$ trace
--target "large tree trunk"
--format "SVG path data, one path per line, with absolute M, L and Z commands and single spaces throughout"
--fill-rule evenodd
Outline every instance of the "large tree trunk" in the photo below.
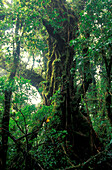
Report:
M 61 111 L 61 124 L 63 127 L 63 129 L 66 129 L 68 133 L 68 136 L 65 143 L 66 143 L 66 148 L 68 142 L 72 145 L 74 152 L 72 156 L 74 155 L 75 159 L 76 159 L 80 162 L 82 160 L 86 159 L 91 155 L 96 152 L 98 144 L 98 140 L 96 135 L 92 127 L 92 125 L 91 121 L 89 117 L 88 108 L 87 109 L 87 113 L 86 117 L 83 113 L 82 114 L 79 108 L 81 100 L 81 96 L 85 95 L 90 83 L 92 82 L 92 78 L 91 75 L 86 74 L 86 70 L 88 69 L 89 65 L 89 61 L 85 61 L 84 65 L 85 65 L 84 81 L 83 82 L 78 93 L 76 92 L 77 87 L 75 87 L 73 83 L 74 79 L 70 72 L 71 68 L 75 68 L 75 62 L 73 59 L 75 52 L 73 48 L 69 46 L 69 41 L 76 38 L 77 35 L 76 32 L 78 29 L 78 19 L 70 9 L 66 9 L 65 5 L 62 2 L 60 5 L 58 1 L 52 1 L 51 8 L 52 9 L 56 8 L 60 14 L 61 19 L 62 18 L 66 18 L 66 20 L 61 23 L 61 27 L 62 25 L 64 29 L 56 30 L 47 20 L 43 19 L 43 23 L 46 28 L 49 35 L 48 42 L 49 51 L 47 69 L 47 77 L 46 75 L 47 84 L 46 89 L 47 93 L 45 93 L 45 104 L 49 105 L 50 103 L 50 98 L 55 92 L 61 88 L 61 92 L 60 93 L 62 96 L 62 100 L 59 108 L 56 108 Z M 87 54 L 87 48 L 82 51 Z

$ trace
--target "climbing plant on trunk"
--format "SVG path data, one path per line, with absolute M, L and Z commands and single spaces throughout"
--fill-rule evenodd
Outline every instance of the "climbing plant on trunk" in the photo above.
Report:
M 47 80 L 45 92 L 44 96 L 45 100 L 45 104 L 50 105 L 50 97 L 58 90 L 60 90 L 60 95 L 62 96 L 62 100 L 60 106 L 56 109 L 60 110 L 61 114 L 60 118 L 61 118 L 61 128 L 66 129 L 68 133 L 68 137 L 66 139 L 66 148 L 69 141 L 72 146 L 73 150 L 76 156 L 75 159 L 80 158 L 78 157 L 85 159 L 95 152 L 97 151 L 94 146 L 98 147 L 98 141 L 95 133 L 92 126 L 91 121 L 89 117 L 89 112 L 85 117 L 85 113 L 81 113 L 80 109 L 81 97 L 85 97 L 87 91 L 90 83 L 92 83 L 92 78 L 88 71 L 90 67 L 90 63 L 89 59 L 84 59 L 88 54 L 88 46 L 83 43 L 82 44 L 83 69 L 81 73 L 80 71 L 82 81 L 78 91 L 77 90 L 78 86 L 74 84 L 75 79 L 76 65 L 76 60 L 74 59 L 75 53 L 73 46 L 70 46 L 70 41 L 77 38 L 78 34 L 78 29 L 79 19 L 75 13 L 68 7 L 66 7 L 66 1 L 53 1 L 49 5 L 48 10 L 52 11 L 55 9 L 59 14 L 56 19 L 56 21 L 52 19 L 51 23 L 51 18 L 48 20 L 43 18 L 43 24 L 46 28 L 48 33 L 48 49 L 49 53 L 47 55 L 48 60 L 47 67 L 46 80 Z M 53 22 L 59 21 L 60 19 L 61 21 L 58 28 L 53 25 Z M 71 70 L 73 72 L 71 75 Z

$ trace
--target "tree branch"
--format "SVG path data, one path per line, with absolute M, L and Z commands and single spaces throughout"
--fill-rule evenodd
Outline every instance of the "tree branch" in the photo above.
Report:
M 39 83 L 43 81 L 44 81 L 44 79 L 41 75 L 37 74 L 34 70 L 26 69 L 25 67 L 25 63 L 23 63 L 19 65 L 19 76 L 21 76 L 26 79 L 31 80 L 31 84 L 38 90 L 39 86 Z M 9 69 L 6 63 L 5 64 L 5 59 L 2 54 L 1 56 L 0 54 L 0 67 L 8 72 L 10 72 L 10 67 Z
M 89 163 L 93 160 L 97 158 L 99 156 L 105 153 L 106 152 L 108 152 L 108 150 L 106 149 L 101 152 L 99 152 L 95 155 L 91 157 L 87 160 L 84 162 L 77 165 L 72 166 L 65 169 L 66 170 L 74 169 L 78 168 L 83 167 Z
M 64 43 L 66 42 L 60 37 L 60 36 L 57 32 L 56 34 L 54 27 L 52 27 L 48 21 L 44 19 L 42 19 L 43 24 L 46 28 L 49 34 L 50 35 L 54 38 L 59 42 L 63 44 Z

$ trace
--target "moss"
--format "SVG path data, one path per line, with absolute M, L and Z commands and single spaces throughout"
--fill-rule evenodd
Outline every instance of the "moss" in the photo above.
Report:
M 62 60 L 58 59 L 55 59 L 52 64 L 54 72 L 55 71 L 57 71 L 57 68 L 60 67 L 60 61 Z
M 57 89 L 59 84 L 58 83 L 57 77 L 59 76 L 60 66 L 60 61 L 62 60 L 58 59 L 55 59 L 52 64 L 52 69 L 53 67 L 52 73 L 50 85 L 50 87 L 53 87 L 53 92 L 54 94 Z
M 51 73 L 51 68 L 50 70 L 52 63 L 51 59 L 49 59 L 47 63 L 47 81 Z

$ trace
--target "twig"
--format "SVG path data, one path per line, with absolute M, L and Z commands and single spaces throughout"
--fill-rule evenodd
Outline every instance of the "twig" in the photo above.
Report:
M 17 126 L 23 134 L 25 134 L 21 127 L 19 126 L 17 121 L 12 117 L 12 118 L 15 122 Z

